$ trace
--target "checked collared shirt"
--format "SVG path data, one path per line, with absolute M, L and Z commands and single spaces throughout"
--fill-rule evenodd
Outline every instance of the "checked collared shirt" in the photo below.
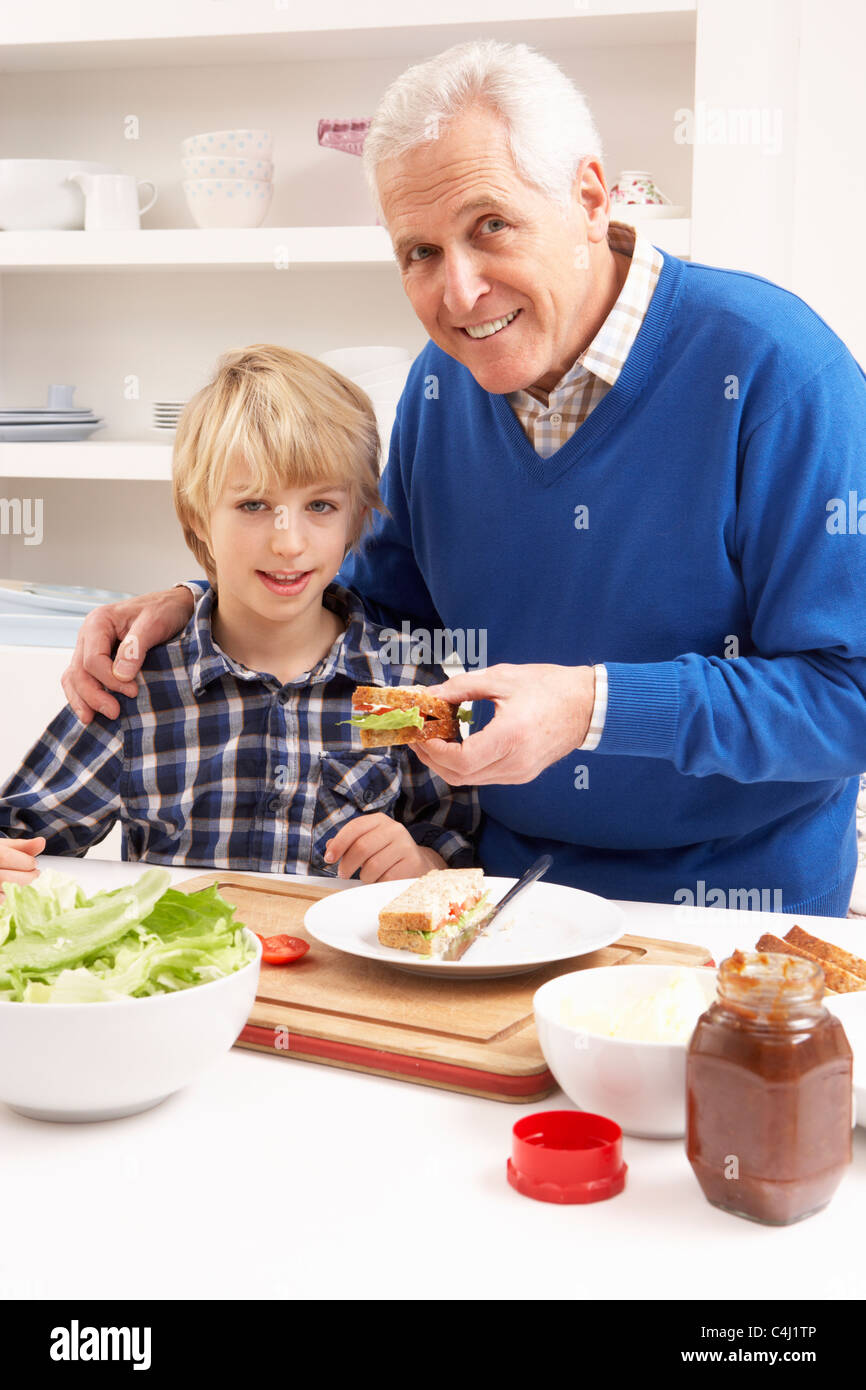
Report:
M 47 854 L 81 856 L 122 822 L 122 859 L 160 864 L 283 873 L 337 873 L 323 858 L 326 843 L 347 820 L 364 813 L 383 812 L 405 825 L 416 843 L 436 850 L 452 868 L 474 865 L 472 841 L 480 820 L 477 796 L 472 788 L 452 788 L 429 771 L 406 746 L 361 748 L 359 731 L 348 724 L 354 685 L 431 685 L 447 677 L 440 667 L 384 660 L 379 628 L 368 620 L 354 594 L 334 583 L 325 590 L 322 602 L 346 622 L 345 630 L 315 668 L 284 685 L 270 673 L 251 670 L 222 652 L 211 635 L 214 590 L 203 585 L 188 625 L 175 639 L 149 650 L 137 678 L 137 697 L 116 696 L 122 712 L 115 721 L 97 713 L 89 725 L 81 725 L 68 704 L 59 712 L 0 791 L 0 834 L 13 838 L 45 835 Z

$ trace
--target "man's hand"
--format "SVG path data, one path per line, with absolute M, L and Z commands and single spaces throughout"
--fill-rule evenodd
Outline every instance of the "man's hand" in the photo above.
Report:
M 82 724 L 88 725 L 96 711 L 115 719 L 120 713 L 119 703 L 106 692 L 116 690 L 130 696 L 137 696 L 138 688 L 132 679 L 139 670 L 147 652 L 152 646 L 167 641 L 186 626 L 194 607 L 194 598 L 189 589 L 179 585 L 169 590 L 153 592 L 96 608 L 86 616 L 81 626 L 72 658 L 61 679 L 63 690 L 73 711 Z M 113 667 L 111 653 L 117 642 L 122 642 Z
M 451 785 L 479 784 L 519 784 L 534 780 L 545 768 L 567 755 L 585 740 L 590 724 L 595 694 L 595 672 L 591 666 L 568 667 L 550 664 L 499 664 L 475 673 L 457 676 L 438 686 L 428 686 L 426 692 L 455 703 L 477 699 L 491 700 L 497 708 L 492 722 L 457 745 L 438 738 L 411 744 L 411 749 L 425 765 Z
M 370 883 L 419 876 L 434 868 L 439 869 L 447 867 L 443 858 L 431 849 L 417 845 L 406 828 L 383 813 L 376 812 L 359 815 L 344 825 L 328 843 L 324 858 L 329 864 L 339 860 L 338 877 L 349 880 L 359 868 L 362 883 Z

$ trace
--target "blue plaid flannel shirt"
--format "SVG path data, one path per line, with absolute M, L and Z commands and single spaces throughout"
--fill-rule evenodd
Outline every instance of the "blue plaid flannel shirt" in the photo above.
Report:
M 315 669 L 284 685 L 273 675 L 247 668 L 224 653 L 213 641 L 210 622 L 214 595 L 209 585 L 196 583 L 196 605 L 188 626 L 174 639 L 147 652 L 138 678 L 138 697 L 117 696 L 122 712 L 116 721 L 99 714 L 85 727 L 66 704 L 0 791 L 0 833 L 11 838 L 45 835 L 47 854 L 81 856 L 121 821 L 123 860 L 268 872 L 337 874 L 323 859 L 325 844 L 344 823 L 362 813 L 384 812 L 405 826 L 417 844 L 435 849 L 452 868 L 474 865 L 473 838 L 481 820 L 476 791 L 452 787 L 426 769 L 407 746 L 362 749 L 359 730 L 339 722 L 350 718 L 354 685 L 434 684 L 446 676 L 441 668 L 383 661 L 378 627 L 368 620 L 356 595 L 334 583 L 326 589 L 322 602 L 347 621 L 345 631 Z

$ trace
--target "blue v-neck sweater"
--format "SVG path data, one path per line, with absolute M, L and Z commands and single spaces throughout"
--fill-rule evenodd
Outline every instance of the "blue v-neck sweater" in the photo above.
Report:
M 504 396 L 484 392 L 469 371 L 430 341 L 414 362 L 398 409 L 382 491 L 389 512 L 341 572 L 381 623 L 486 632 L 487 663 L 606 664 L 610 691 L 603 734 L 595 752 L 573 752 L 526 785 L 484 786 L 480 860 L 489 874 L 516 874 L 543 850 L 555 855 L 549 878 L 611 897 L 845 915 L 856 865 L 854 817 L 858 775 L 866 766 L 866 378 L 844 344 L 803 301 L 764 279 L 667 257 L 644 322 L 617 382 L 567 443 L 548 460 L 536 454 Z M 479 728 L 494 712 L 487 702 L 476 705 Z

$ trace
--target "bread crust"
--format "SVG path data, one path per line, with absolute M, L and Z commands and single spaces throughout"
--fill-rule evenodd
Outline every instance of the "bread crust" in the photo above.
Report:
M 405 728 L 360 731 L 362 747 L 386 746 L 427 741 L 434 738 L 441 738 L 447 741 L 459 741 L 459 724 L 456 713 L 457 707 L 446 700 L 428 695 L 424 687 L 359 687 L 353 692 L 352 703 L 353 712 L 360 703 L 396 709 L 418 708 L 422 714 L 432 716 L 421 729 L 410 725 Z
M 866 988 L 866 982 L 847 971 L 815 956 L 808 951 L 785 939 L 768 933 L 761 936 L 755 946 L 758 951 L 793 955 L 810 961 L 821 966 L 824 973 L 826 990 L 833 993 L 844 993 Z
M 427 741 L 434 738 L 441 738 L 447 741 L 455 741 L 459 738 L 457 719 L 443 720 L 426 721 L 424 727 L 420 729 L 414 726 L 408 726 L 402 729 L 360 730 L 362 746 L 367 747 L 409 744 Z
M 866 961 L 844 950 L 810 934 L 796 924 L 784 935 L 786 941 L 806 951 L 819 960 L 840 968 L 861 979 L 866 988 Z
M 396 949 L 408 949 L 414 953 L 431 957 L 434 953 L 434 942 L 425 938 L 416 930 L 411 936 L 406 929 L 379 926 L 378 939 L 381 944 Z

